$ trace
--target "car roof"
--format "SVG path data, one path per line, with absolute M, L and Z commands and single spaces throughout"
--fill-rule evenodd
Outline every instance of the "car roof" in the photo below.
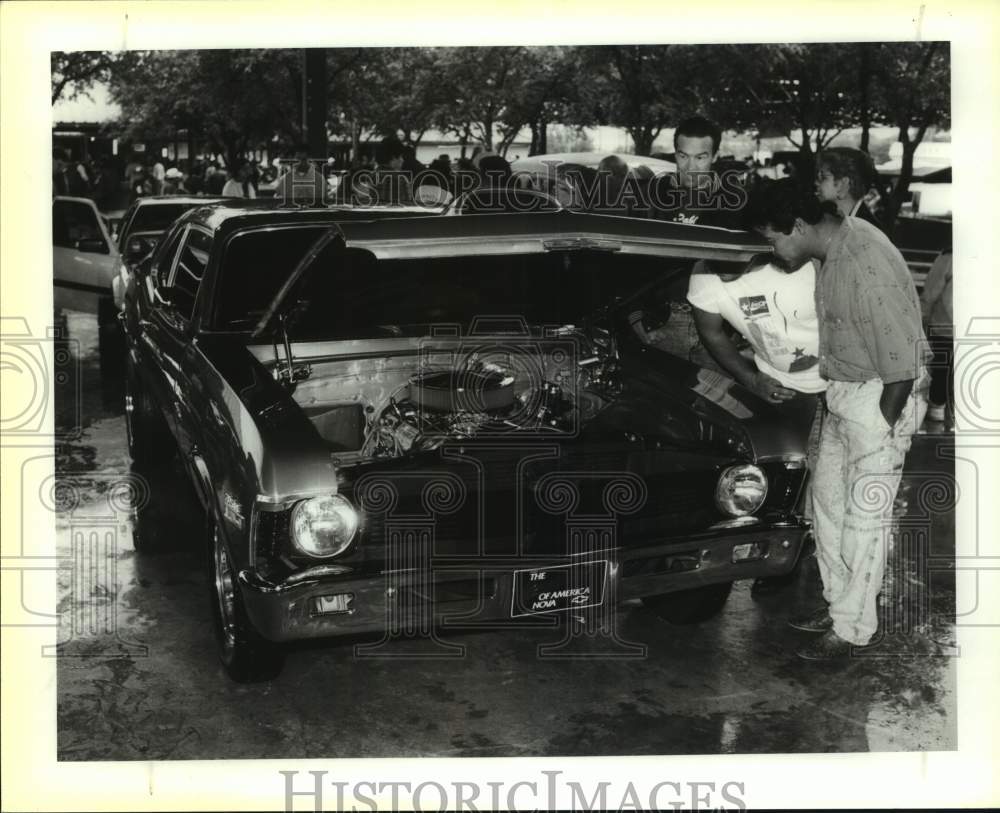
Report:
M 180 221 L 199 224 L 214 231 L 218 237 L 247 229 L 292 225 L 338 226 L 348 246 L 367 248 L 381 258 L 526 253 L 558 249 L 560 240 L 567 248 L 584 248 L 583 241 L 590 241 L 592 247 L 600 247 L 602 240 L 608 250 L 671 256 L 740 261 L 771 251 L 769 243 L 756 233 L 648 219 L 565 211 L 549 212 L 468 214 L 456 218 L 439 216 L 438 209 L 429 210 L 418 206 L 392 207 L 363 207 L 339 206 L 308 208 L 254 206 L 254 201 L 237 201 L 196 208 L 183 215 Z
M 177 205 L 185 205 L 196 206 L 200 204 L 205 205 L 209 205 L 218 202 L 222 202 L 234 199 L 217 196 L 210 197 L 190 195 L 164 195 L 160 196 L 145 196 L 137 198 L 137 205 L 141 207 L 172 204 Z
M 770 245 L 756 233 L 638 218 L 563 211 L 553 212 L 471 214 L 458 218 L 430 218 L 339 223 L 347 246 L 367 249 L 381 259 L 474 255 L 520 254 L 565 249 L 591 249 L 669 257 L 693 257 L 744 262 L 759 254 L 772 251 Z
M 602 159 L 611 156 L 619 157 L 629 168 L 635 168 L 643 164 L 656 174 L 661 174 L 676 171 L 676 165 L 671 162 L 646 156 L 615 152 L 599 152 L 589 151 L 546 154 L 531 156 L 515 160 L 511 165 L 512 172 L 539 172 L 544 171 L 554 162 L 564 163 L 596 168 Z
M 178 219 L 188 223 L 196 223 L 214 232 L 228 232 L 247 227 L 280 225 L 315 222 L 320 223 L 335 223 L 347 220 L 369 220 L 385 218 L 438 217 L 441 210 L 441 206 L 366 206 L 336 205 L 313 207 L 283 206 L 279 200 L 272 198 L 249 200 L 230 197 L 192 209 Z

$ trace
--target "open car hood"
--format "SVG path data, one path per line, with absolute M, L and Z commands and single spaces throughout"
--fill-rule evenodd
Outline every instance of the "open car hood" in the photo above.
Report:
M 334 222 L 306 251 L 257 322 L 252 336 L 264 335 L 289 318 L 298 301 L 296 294 L 315 269 L 318 260 L 331 243 L 366 250 L 380 260 L 519 255 L 561 251 L 586 250 L 667 258 L 693 258 L 745 263 L 756 255 L 771 250 L 766 241 L 756 235 L 719 228 L 613 216 L 560 211 L 550 212 L 469 215 L 459 218 L 428 217 Z

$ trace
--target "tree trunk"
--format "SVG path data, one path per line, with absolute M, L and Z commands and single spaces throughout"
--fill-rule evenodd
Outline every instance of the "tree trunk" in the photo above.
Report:
M 359 160 L 360 156 L 360 129 L 355 120 L 352 120 L 351 125 L 351 139 L 352 143 L 351 147 L 352 155 L 352 160 Z
M 639 156 L 649 156 L 652 148 L 653 136 L 649 129 L 644 127 L 632 127 L 628 129 L 633 139 L 635 151 L 635 154 Z
M 870 89 L 872 68 L 871 59 L 871 51 L 872 45 L 868 43 L 859 43 L 860 52 L 859 81 L 859 114 L 861 126 L 861 138 L 859 147 L 864 153 L 869 151 L 871 119 L 870 100 Z
M 899 213 L 909 193 L 909 188 L 913 175 L 913 161 L 915 152 L 919 144 L 919 140 L 909 138 L 908 127 L 901 126 L 899 139 L 903 146 L 903 152 L 899 178 L 889 198 L 884 214 L 884 224 L 891 238 Z

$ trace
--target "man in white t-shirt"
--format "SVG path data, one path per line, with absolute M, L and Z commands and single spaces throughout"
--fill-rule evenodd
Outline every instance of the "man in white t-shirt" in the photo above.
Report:
M 776 407 L 791 423 L 809 450 L 809 466 L 811 471 L 817 449 L 819 396 L 828 384 L 819 371 L 819 330 L 814 295 L 816 270 L 811 260 L 792 272 L 777 266 L 764 255 L 742 270 L 724 273 L 705 263 L 696 264 L 690 278 L 687 296 L 700 339 L 715 361 L 739 383 Z M 738 351 L 725 328 L 726 323 L 741 334 L 753 350 L 752 360 Z M 784 584 L 781 579 L 759 580 L 754 586 L 754 593 L 772 592 Z M 811 497 L 807 489 L 802 505 L 805 515 L 811 516 Z
M 818 323 L 814 300 L 815 267 L 811 261 L 793 271 L 786 271 L 762 256 L 744 270 L 725 274 L 704 263 L 697 264 L 691 273 L 687 298 L 692 306 L 695 323 L 703 344 L 720 366 L 742 385 L 779 408 L 797 414 L 808 406 L 791 405 L 798 400 L 815 407 L 818 394 L 825 390 L 826 382 L 819 373 Z M 739 353 L 725 329 L 726 322 L 745 338 L 753 350 L 752 360 Z

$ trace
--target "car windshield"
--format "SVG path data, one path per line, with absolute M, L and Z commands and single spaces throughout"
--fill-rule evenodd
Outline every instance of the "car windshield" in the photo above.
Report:
M 130 233 L 143 232 L 165 232 L 173 223 L 177 219 L 190 209 L 195 208 L 195 204 L 159 204 L 140 206 L 137 210 L 129 226 Z
M 465 333 L 476 319 L 504 317 L 533 326 L 578 324 L 690 263 L 685 261 L 588 249 L 507 255 L 379 260 L 366 249 L 345 248 L 329 245 L 284 307 L 293 313 L 291 337 L 312 340 L 426 335 L 432 325 L 456 325 Z M 323 230 L 299 228 L 279 231 L 245 233 L 234 238 L 226 249 L 217 296 L 215 326 L 221 330 L 251 331 L 286 278 Z

